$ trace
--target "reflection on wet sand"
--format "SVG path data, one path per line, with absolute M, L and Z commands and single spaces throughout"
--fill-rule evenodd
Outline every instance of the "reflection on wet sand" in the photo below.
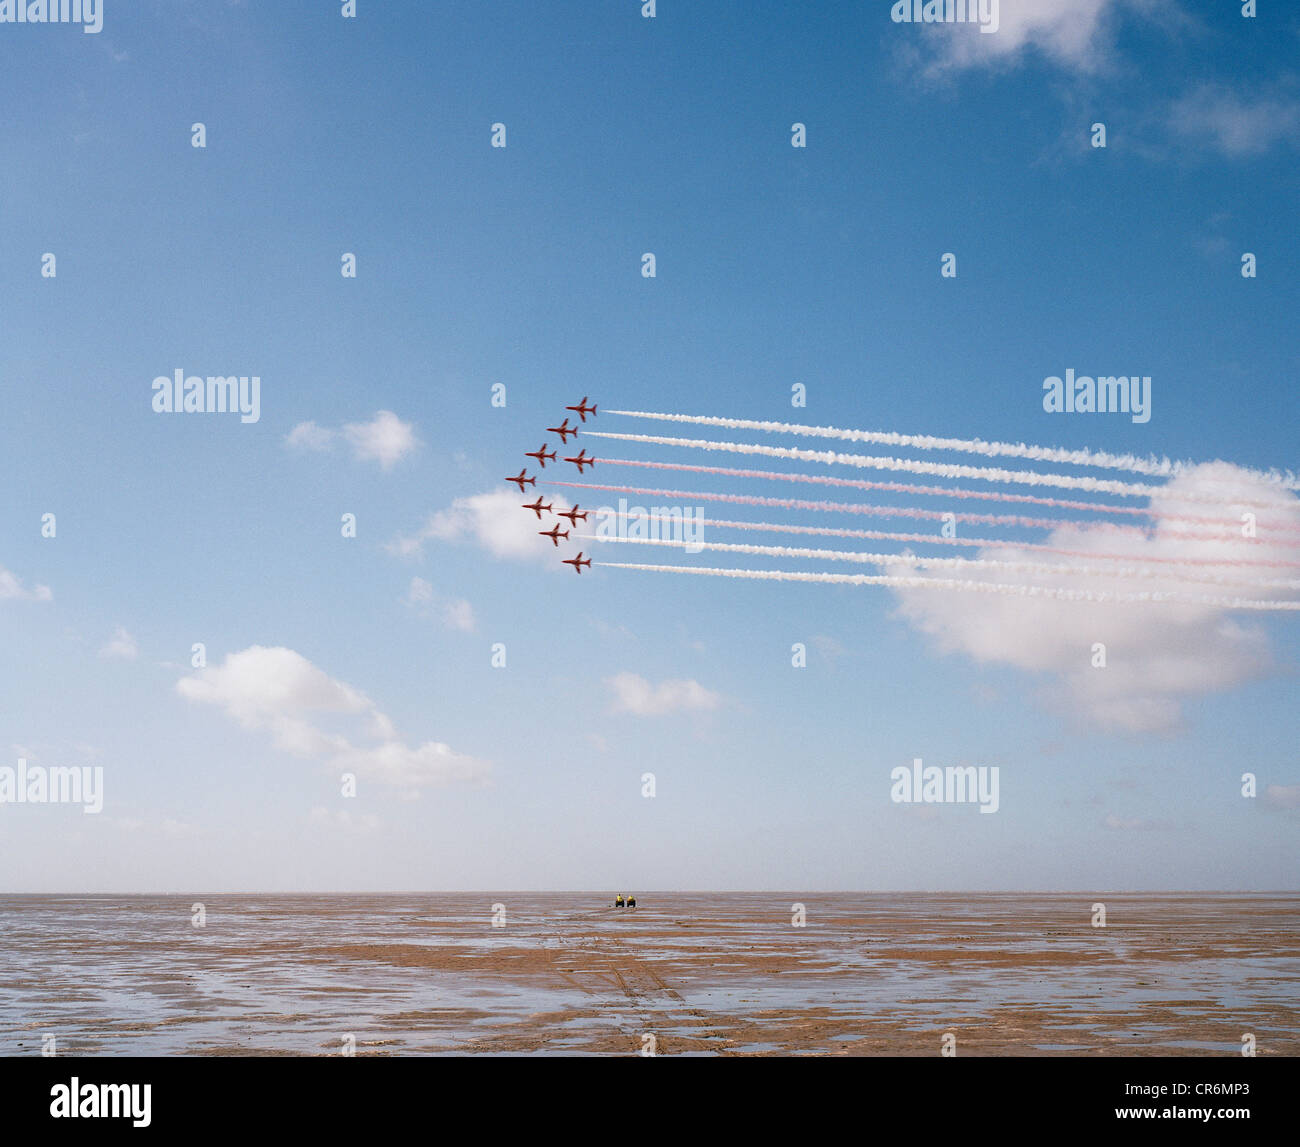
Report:
M 1256 894 L 642 894 L 636 911 L 608 909 L 603 893 L 126 897 L 0 896 L 0 1054 L 38 1054 L 48 1033 L 64 1055 L 338 1054 L 352 1036 L 358 1054 L 512 1053 L 637 1054 L 650 1033 L 657 1054 L 782 1054 L 937 1055 L 944 1032 L 956 1035 L 958 1055 L 1240 1055 L 1243 1034 L 1254 1033 L 1260 1055 L 1300 1055 L 1300 894 Z M 1091 904 L 1106 903 L 1107 927 L 1092 928 Z M 191 905 L 205 903 L 205 927 L 191 926 Z M 806 927 L 792 927 L 794 902 L 806 905 Z M 506 904 L 506 926 L 492 927 L 494 902 Z

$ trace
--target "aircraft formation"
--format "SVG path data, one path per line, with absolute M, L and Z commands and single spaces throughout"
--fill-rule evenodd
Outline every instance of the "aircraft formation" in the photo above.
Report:
M 576 502 L 569 510 L 553 511 L 553 503 L 543 503 L 543 496 L 539 494 L 534 502 L 521 504 L 521 508 L 534 512 L 539 523 L 544 512 L 569 519 L 570 529 L 562 530 L 557 522 L 548 530 L 538 530 L 539 535 L 550 539 L 557 549 L 562 539 L 567 540 L 579 521 L 587 521 L 589 511 L 582 511 Z M 588 404 L 588 396 L 583 396 L 579 403 L 564 408 L 579 417 L 579 424 L 571 426 L 568 414 L 559 425 L 546 427 L 547 432 L 558 434 L 562 446 L 567 446 L 568 438 L 578 436 L 580 425 L 586 423 L 588 416 L 597 417 L 597 404 Z M 576 465 L 580 474 L 584 473 L 586 467 L 595 467 L 596 461 L 583 447 L 574 455 L 557 459 L 557 450 L 548 450 L 548 443 L 544 442 L 537 451 L 526 451 L 524 456 L 536 460 L 541 470 L 545 470 L 548 461 L 556 462 L 561 460 Z M 527 486 L 536 487 L 537 476 L 529 476 L 524 466 L 516 476 L 508 477 L 506 481 L 515 483 L 523 495 Z M 592 565 L 591 560 L 580 551 L 575 558 L 563 559 L 563 563 L 572 566 L 578 574 Z
M 1187 515 L 1161 508 L 1133 508 L 1020 493 L 1008 488 L 987 490 L 846 478 L 817 473 L 747 469 L 664 460 L 630 459 L 602 450 L 598 458 L 568 443 L 576 436 L 760 457 L 909 474 L 954 481 L 979 478 L 1001 487 L 1019 486 L 1149 498 L 1153 507 L 1164 498 L 1161 485 L 1037 469 L 989 467 L 905 456 L 885 457 L 746 442 L 606 431 L 585 425 L 598 410 L 584 395 L 549 432 L 560 436 L 555 450 L 546 443 L 525 455 L 541 465 L 537 477 L 523 469 L 509 480 L 534 501 L 522 505 L 536 514 L 537 533 L 551 541 L 555 557 L 579 572 L 597 564 L 584 553 L 560 559 L 558 544 L 593 540 L 677 547 L 687 543 L 680 537 L 654 537 L 631 531 L 577 530 L 587 515 L 576 506 L 558 512 L 529 487 L 546 483 L 583 492 L 600 489 L 631 494 L 832 513 L 862 513 L 880 517 L 933 519 L 948 516 L 923 506 L 783 498 L 758 493 L 670 490 L 569 480 L 544 472 L 549 463 L 572 463 L 582 475 L 599 461 L 602 470 L 631 466 L 765 482 L 790 481 L 922 495 L 1062 506 L 1103 514 L 1135 513 L 1157 521 L 1188 522 Z M 1197 559 L 1143 558 L 1136 554 L 1109 555 L 1130 563 L 1126 568 L 1097 565 L 1108 556 L 1086 546 L 1065 548 L 1058 542 L 1007 542 L 1011 550 L 1028 546 L 1088 564 L 920 554 L 813 548 L 733 542 L 694 542 L 686 548 L 787 559 L 854 562 L 876 567 L 871 574 L 818 570 L 609 561 L 602 553 L 601 568 L 770 581 L 857 585 L 1033 597 L 1067 602 L 1101 600 L 1156 606 L 1167 601 L 1228 611 L 1300 611 L 1300 600 L 1261 593 L 1263 587 L 1294 588 L 1294 581 L 1259 580 L 1248 567 L 1271 563 L 1233 555 L 1212 575 L 1191 567 Z M 845 427 L 817 426 L 679 412 L 606 409 L 609 416 L 890 446 L 898 449 L 1026 459 L 1051 465 L 1091 467 L 1183 482 L 1192 472 L 1165 459 L 978 439 L 947 438 Z M 926 541 L 923 533 L 699 518 L 721 528 L 904 542 Z M 1014 514 L 957 514 L 959 519 L 1026 529 L 1059 529 L 1061 519 Z M 1174 564 L 1161 572 L 1160 591 L 1121 592 L 1108 582 L 1146 579 L 1148 560 Z M 1300 490 L 1295 474 L 1242 467 L 1242 479 L 1289 491 Z M 1050 581 L 1054 571 L 1106 582 L 1105 589 L 1034 581 L 1041 574 Z M 1168 497 L 1228 506 L 1221 494 L 1196 493 Z M 1218 520 L 1199 513 L 1193 520 L 1235 534 L 1230 515 Z M 947 544 L 993 548 L 993 538 L 945 538 Z M 568 518 L 568 528 L 541 523 L 543 512 Z M 1102 519 L 1070 519 L 1084 529 L 1103 525 Z M 983 574 L 988 569 L 1008 570 L 1008 575 L 994 582 Z M 952 571 L 941 578 L 922 572 L 934 568 Z M 1207 593 L 1205 582 L 1234 589 Z

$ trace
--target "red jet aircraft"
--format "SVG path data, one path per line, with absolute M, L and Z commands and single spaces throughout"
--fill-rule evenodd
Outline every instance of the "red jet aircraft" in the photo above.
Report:
M 520 474 L 515 477 L 510 477 L 505 480 L 519 484 L 520 493 L 525 492 L 524 488 L 526 484 L 535 485 L 537 478 L 526 476 L 525 469 L 521 468 Z
M 588 396 L 584 396 L 578 405 L 565 406 L 565 410 L 570 410 L 578 413 L 582 422 L 585 422 L 587 413 L 595 416 L 597 412 L 597 405 L 586 406 Z
M 540 494 L 534 504 L 523 504 L 521 508 L 529 509 L 536 513 L 538 520 L 540 520 L 543 510 L 552 511 L 552 504 L 542 505 L 542 497 Z
M 553 542 L 554 546 L 558 547 L 559 540 L 562 538 L 567 540 L 570 532 L 566 531 L 561 532 L 557 523 L 550 531 L 538 531 L 539 535 L 549 537 Z
M 576 572 L 580 574 L 583 566 L 591 567 L 591 560 L 589 557 L 584 563 L 581 550 L 575 559 L 563 559 L 564 564 L 569 564 L 574 566 Z
M 594 468 L 596 460 L 592 457 L 586 456 L 584 447 L 576 457 L 565 457 L 563 460 L 574 463 L 578 466 L 579 474 L 583 473 L 583 466 L 590 466 Z
M 579 505 L 575 503 L 571 510 L 558 512 L 557 516 L 563 516 L 569 519 L 572 526 L 576 526 L 578 520 L 587 520 L 589 512 L 578 512 Z
M 557 433 L 561 438 L 563 444 L 567 443 L 567 436 L 577 436 L 578 432 L 577 428 L 572 428 L 568 426 L 567 416 L 559 427 L 551 427 L 545 428 L 550 432 Z
M 538 452 L 525 452 L 526 456 L 533 457 L 537 459 L 544 470 L 547 459 L 555 460 L 557 454 L 553 451 L 548 454 L 546 451 L 546 444 L 545 442 Z

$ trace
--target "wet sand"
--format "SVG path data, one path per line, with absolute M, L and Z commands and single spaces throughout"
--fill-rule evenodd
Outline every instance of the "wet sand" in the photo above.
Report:
M 1254 1033 L 1260 1055 L 1300 1055 L 1300 894 L 640 894 L 637 910 L 614 910 L 606 893 L 119 897 L 0 896 L 0 1055 L 39 1054 L 44 1036 L 54 1035 L 61 1055 L 339 1054 L 352 1036 L 356 1054 L 638 1054 L 653 1035 L 655 1054 L 938 1055 L 945 1032 L 955 1036 L 958 1055 L 1238 1056 L 1244 1032 Z M 1107 927 L 1090 925 L 1095 901 L 1106 904 Z M 191 926 L 191 905 L 205 904 L 206 926 Z M 795 901 L 806 906 L 806 927 L 791 926 Z M 493 903 L 505 904 L 505 925 L 493 928 Z

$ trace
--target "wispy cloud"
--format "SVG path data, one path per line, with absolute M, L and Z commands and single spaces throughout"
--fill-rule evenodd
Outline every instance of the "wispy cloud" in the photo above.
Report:
M 162 836 L 173 840 L 196 839 L 207 835 L 206 830 L 191 823 L 168 817 L 149 819 L 137 817 L 109 817 L 104 819 L 104 824 L 135 836 L 144 833 Z
M 138 656 L 139 650 L 135 639 L 125 627 L 118 625 L 115 630 L 113 636 L 99 651 L 99 656 L 106 659 L 129 660 L 135 660 Z
M 1009 69 L 1042 59 L 1078 80 L 1109 75 L 1124 64 L 1116 45 L 1118 27 L 1126 17 L 1174 37 L 1189 31 L 1196 38 L 1215 34 L 1197 13 L 1167 0 L 1000 0 L 997 32 L 986 35 L 975 22 L 902 25 L 910 39 L 900 41 L 900 52 L 923 76 L 949 79 L 963 72 L 980 69 Z M 1280 143 L 1300 144 L 1300 100 L 1258 79 L 1249 93 L 1207 80 L 1148 115 L 1135 109 L 1129 118 L 1128 145 L 1151 158 L 1163 158 L 1172 139 L 1230 158 L 1261 155 Z M 1076 122 L 1070 123 L 1069 145 L 1090 154 Z M 1066 89 L 1062 94 L 1080 107 L 1088 106 L 1076 89 Z
M 21 600 L 47 602 L 52 600 L 53 596 L 52 592 L 48 586 L 38 584 L 30 590 L 25 589 L 20 579 L 6 568 L 0 566 L 0 601 L 7 600 Z
M 310 824 L 316 828 L 325 828 L 338 830 L 348 835 L 362 835 L 374 832 L 381 827 L 381 819 L 373 814 L 354 814 L 348 810 L 343 809 L 332 812 L 321 806 L 312 808 L 308 818 Z
M 655 685 L 633 672 L 623 672 L 607 680 L 606 684 L 613 693 L 613 711 L 643 716 L 656 716 L 678 711 L 703 711 L 717 709 L 722 701 L 721 695 L 707 689 L 694 679 L 668 679 Z
M 1140 817 L 1119 817 L 1112 814 L 1107 816 L 1104 821 L 1105 828 L 1120 831 L 1150 831 L 1163 830 L 1172 827 L 1169 821 Z
M 926 60 L 925 72 L 932 76 L 974 68 L 1015 66 L 1034 53 L 1069 71 L 1088 73 L 1102 70 L 1113 61 L 1113 19 L 1120 8 L 1137 6 L 1130 0 L 999 0 L 997 31 L 991 34 L 981 32 L 978 23 L 939 23 L 899 25 L 917 41 L 911 47 Z
M 1262 154 L 1279 142 L 1295 143 L 1300 136 L 1300 103 L 1291 98 L 1263 94 L 1251 96 L 1243 95 L 1221 86 L 1205 84 L 1173 103 L 1169 111 L 1168 124 L 1175 134 L 1192 143 L 1201 143 L 1232 159 Z
M 847 655 L 848 651 L 844 645 L 833 636 L 818 634 L 811 637 L 810 642 L 823 660 L 828 664 L 833 666 L 842 658 Z
M 344 424 L 339 430 L 323 427 L 311 420 L 296 424 L 285 438 L 286 444 L 293 449 L 320 452 L 331 450 L 340 442 L 346 443 L 351 449 L 354 458 L 360 461 L 376 461 L 386 472 L 421 445 L 413 424 L 402 420 L 391 411 L 381 410 L 368 422 Z
M 305 421 L 294 426 L 285 439 L 288 446 L 299 450 L 322 451 L 328 450 L 334 443 L 338 436 L 338 432 L 320 426 L 313 421 Z
M 1265 789 L 1264 800 L 1271 806 L 1284 809 L 1300 809 L 1300 785 L 1283 786 L 1277 785 L 1270 785 Z
M 472 604 L 466 599 L 449 597 L 439 594 L 430 582 L 417 576 L 412 578 L 407 591 L 402 600 L 410 608 L 421 616 L 437 618 L 448 628 L 464 632 L 472 632 L 476 626 L 476 620 Z

